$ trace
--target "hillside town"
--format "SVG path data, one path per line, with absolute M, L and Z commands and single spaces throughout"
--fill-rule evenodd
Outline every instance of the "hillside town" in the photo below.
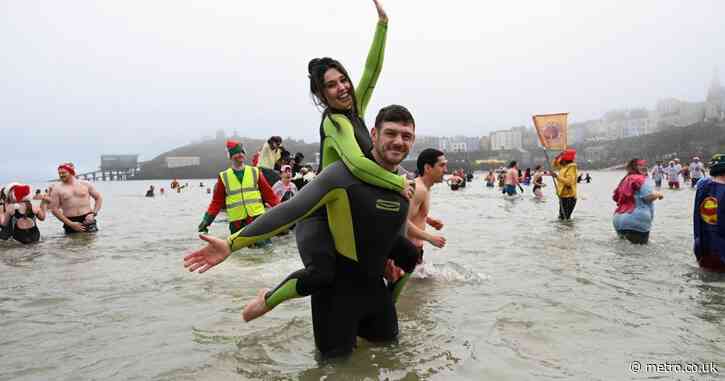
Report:
M 567 137 L 569 145 L 586 147 L 582 153 L 584 161 L 595 162 L 601 161 L 604 149 L 609 143 L 622 139 L 638 137 L 680 128 L 695 126 L 701 123 L 722 123 L 725 119 L 725 88 L 720 81 L 716 69 L 702 102 L 691 102 L 669 97 L 658 100 L 653 109 L 635 108 L 606 111 L 600 118 L 591 120 L 569 123 Z M 505 157 L 504 152 L 520 152 L 519 158 L 526 162 L 534 158 L 541 149 L 534 127 L 518 126 L 503 130 L 493 131 L 488 136 L 476 137 L 433 137 L 419 136 L 414 150 L 420 151 L 426 148 L 434 148 L 453 153 L 491 152 L 492 157 Z

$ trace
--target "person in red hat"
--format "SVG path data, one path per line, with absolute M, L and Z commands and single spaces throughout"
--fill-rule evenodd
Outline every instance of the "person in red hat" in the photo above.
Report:
M 12 237 L 17 241 L 24 244 L 28 244 L 40 241 L 40 234 L 36 220 L 45 220 L 46 214 L 46 200 L 42 201 L 40 206 L 33 206 L 31 202 L 31 186 L 24 184 L 12 183 L 2 189 L 2 197 L 5 202 L 2 206 L 2 211 L 0 214 L 0 239 L 6 240 Z
M 214 220 L 222 208 L 226 209 L 231 234 L 235 233 L 261 215 L 265 213 L 265 203 L 270 207 L 274 207 L 279 203 L 279 199 L 275 194 L 261 170 L 250 165 L 245 165 L 245 151 L 241 143 L 235 140 L 227 140 L 226 145 L 227 152 L 231 163 L 231 167 L 219 173 L 214 189 L 212 199 L 198 227 L 199 232 L 208 233 L 208 227 Z
M 58 173 L 61 183 L 52 189 L 50 200 L 50 210 L 56 218 L 63 222 L 63 227 L 66 234 L 72 234 L 82 232 L 95 232 L 98 230 L 96 218 L 102 206 L 103 200 L 102 196 L 90 182 L 76 179 L 76 173 L 73 163 L 63 163 L 58 166 Z M 94 205 L 91 207 L 91 197 L 94 201 Z
M 556 189 L 560 202 L 559 219 L 564 220 L 569 220 L 576 204 L 577 198 L 577 167 L 575 162 L 576 154 L 576 149 L 570 148 L 565 150 L 555 157 L 553 163 L 553 167 L 559 170 L 559 173 L 552 172 L 552 176 L 556 181 Z

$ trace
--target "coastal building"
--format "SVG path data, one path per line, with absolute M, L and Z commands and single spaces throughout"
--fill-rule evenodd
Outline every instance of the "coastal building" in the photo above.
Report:
M 522 148 L 522 133 L 520 129 L 514 129 L 496 131 L 492 132 L 489 136 L 491 146 L 491 150 L 495 151 L 502 150 L 512 150 Z
M 484 151 L 489 151 L 490 149 L 490 138 L 487 136 L 481 136 L 479 140 L 479 150 Z
M 606 146 L 591 146 L 593 147 L 588 147 L 584 149 L 584 160 L 591 162 L 599 162 L 605 160 L 607 151 Z
M 666 98 L 658 101 L 655 109 L 656 125 L 657 129 L 664 129 L 676 127 L 682 127 L 694 124 L 705 120 L 705 102 L 692 102 L 682 101 L 675 98 Z

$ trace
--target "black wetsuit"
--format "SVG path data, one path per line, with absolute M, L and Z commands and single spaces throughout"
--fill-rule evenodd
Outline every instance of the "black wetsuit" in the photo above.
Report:
M 274 306 L 292 295 L 299 296 L 314 292 L 312 298 L 313 325 L 317 347 L 324 356 L 345 355 L 353 350 L 356 335 L 374 341 L 394 340 L 398 332 L 392 287 L 387 287 L 382 278 L 386 261 L 389 257 L 407 273 L 413 272 L 420 252 L 404 235 L 409 202 L 398 193 L 369 185 L 354 177 L 342 162 L 335 162 L 327 168 L 293 198 L 272 209 L 229 239 L 230 246 L 235 250 L 257 240 L 269 237 L 297 222 L 296 232 L 302 258 L 307 267 L 292 274 L 267 295 L 267 306 Z M 324 207 L 335 222 L 328 227 L 327 218 L 306 218 Z

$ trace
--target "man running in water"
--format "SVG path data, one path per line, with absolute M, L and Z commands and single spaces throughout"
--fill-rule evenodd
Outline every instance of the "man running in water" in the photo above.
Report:
M 383 274 L 388 259 L 392 259 L 408 274 L 414 270 L 418 257 L 418 250 L 404 235 L 409 203 L 400 193 L 369 185 L 354 177 L 344 163 L 339 161 L 330 165 L 294 197 L 276 207 L 225 241 L 211 236 L 201 236 L 209 245 L 185 257 L 185 265 L 189 270 L 203 272 L 225 260 L 232 251 L 247 246 L 252 242 L 273 236 L 324 206 L 330 215 L 336 216 L 338 223 L 330 226 L 335 252 L 335 276 L 331 285 L 312 294 L 313 327 L 316 345 L 324 357 L 349 354 L 355 345 L 357 336 L 376 342 L 389 341 L 398 336 L 397 314 L 394 303 L 404 282 L 396 282 L 387 287 L 383 282 Z M 411 114 L 402 106 L 392 105 L 381 110 L 372 133 L 373 148 L 372 156 L 379 165 L 391 172 L 397 172 L 399 165 L 407 155 L 415 139 L 415 125 Z M 244 310 L 245 321 L 258 317 L 292 295 L 299 295 L 298 283 L 304 269 L 292 274 L 272 291 L 262 290 Z
M 58 172 L 61 183 L 53 188 L 50 197 L 50 212 L 63 223 L 63 227 L 66 234 L 71 234 L 81 232 L 94 232 L 98 231 L 96 218 L 102 206 L 103 199 L 101 195 L 90 182 L 75 179 L 75 169 L 72 163 L 65 163 L 58 166 Z M 91 197 L 94 201 L 94 205 L 91 207 Z
M 443 152 L 430 148 L 422 151 L 417 160 L 417 168 L 419 175 L 416 179 L 415 193 L 413 199 L 411 200 L 408 215 L 408 236 L 413 243 L 420 251 L 420 257 L 417 263 L 422 263 L 423 247 L 423 242 L 428 242 L 432 245 L 438 248 L 442 248 L 446 243 L 446 239 L 440 235 L 436 235 L 426 232 L 426 224 L 439 231 L 444 225 L 441 221 L 428 216 L 430 208 L 430 191 L 433 185 L 443 181 L 443 176 L 447 171 L 447 160 Z

